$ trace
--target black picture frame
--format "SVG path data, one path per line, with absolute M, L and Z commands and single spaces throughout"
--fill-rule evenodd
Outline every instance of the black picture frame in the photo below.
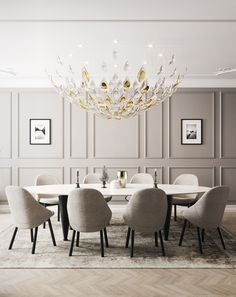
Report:
M 29 141 L 30 145 L 51 145 L 51 119 L 45 118 L 33 118 L 29 120 Z M 44 123 L 44 129 L 42 129 L 42 131 L 44 130 L 45 132 L 45 139 L 41 138 L 37 139 L 35 135 L 35 128 L 38 125 L 42 125 L 42 127 Z M 33 128 L 34 130 L 32 130 Z M 40 123 L 41 122 L 43 123 Z
M 191 118 L 193 119 L 187 118 L 183 119 L 181 119 L 181 145 L 202 145 L 203 143 L 203 119 L 199 119 Z M 195 125 L 197 126 L 196 128 L 197 130 L 195 131 L 196 137 L 191 139 L 190 137 L 189 140 L 186 136 L 186 127 L 184 130 L 184 125 L 188 126 L 187 125 L 187 124 L 191 125 Z

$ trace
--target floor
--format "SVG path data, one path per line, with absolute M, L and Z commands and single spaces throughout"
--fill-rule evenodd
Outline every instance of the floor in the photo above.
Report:
M 210 297 L 225 296 L 236 296 L 236 270 L 230 269 L 85 269 L 81 270 L 69 269 L 8 269 L 4 270 L 0 270 L 0 297 L 26 297 L 33 296 L 48 297 L 61 296 L 65 297 L 84 296 L 105 296 L 125 296 L 136 297 L 143 296 L 147 297 L 152 296 L 206 296 Z M 225 212 L 223 223 L 231 232 L 236 233 L 236 212 Z M 8 226 L 10 222 L 10 217 L 8 213 L 0 213 L 0 231 Z

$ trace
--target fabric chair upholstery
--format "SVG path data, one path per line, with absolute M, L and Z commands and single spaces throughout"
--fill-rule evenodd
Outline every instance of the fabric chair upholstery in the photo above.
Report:
M 165 223 L 167 211 L 167 198 L 165 192 L 156 188 L 147 189 L 141 190 L 133 194 L 131 197 L 123 215 L 124 221 L 128 225 L 128 229 L 126 241 L 126 249 L 129 246 L 130 234 L 131 231 L 131 252 L 130 256 L 133 257 L 134 247 L 134 237 L 135 231 L 146 233 L 153 233 L 155 237 L 155 244 L 157 247 L 158 237 L 158 232 L 159 234 L 163 256 L 165 256 L 164 244 L 163 242 L 161 230 Z
M 56 243 L 52 226 L 50 218 L 55 213 L 43 206 L 38 202 L 35 199 L 28 191 L 22 188 L 15 186 L 8 186 L 6 189 L 6 193 L 11 213 L 15 227 L 12 238 L 9 247 L 11 251 L 18 229 L 30 229 L 31 242 L 33 243 L 32 248 L 32 254 L 35 254 L 36 245 L 38 230 L 38 226 L 47 221 L 49 225 L 49 228 L 52 240 L 54 246 L 56 246 Z
M 76 246 L 80 246 L 79 245 L 80 232 L 95 232 L 100 231 L 101 255 L 104 258 L 104 249 L 103 234 L 104 232 L 106 247 L 109 247 L 106 228 L 109 224 L 112 214 L 110 209 L 104 199 L 103 195 L 98 191 L 94 189 L 76 189 L 69 194 L 67 207 L 70 225 L 72 227 L 73 231 L 69 256 L 72 256 L 73 249 L 75 237 L 76 232 L 77 233 Z
M 176 185 L 187 185 L 198 186 L 199 184 L 197 176 L 192 174 L 181 174 L 183 175 L 179 175 L 175 180 L 173 184 Z M 196 194 L 183 194 L 181 195 L 176 195 L 173 197 L 173 204 L 182 205 L 187 205 L 192 203 L 195 201 L 196 201 L 198 195 Z
M 134 175 L 133 175 L 130 181 L 130 183 L 139 184 L 153 184 L 154 182 L 153 178 L 150 174 L 146 173 L 138 173 Z
M 13 220 L 15 226 L 21 229 L 31 229 L 36 227 L 40 225 L 49 219 L 54 213 L 53 211 L 47 209 L 38 203 L 30 193 L 26 190 L 22 188 L 15 186 L 8 186 L 6 189 L 6 193 L 9 205 Z
M 165 222 L 167 210 L 167 198 L 165 192 L 159 189 L 152 188 L 154 189 L 147 189 L 141 190 L 133 194 L 131 197 L 123 215 L 124 220 L 126 224 L 134 230 L 139 232 L 150 233 L 161 230 L 163 227 Z
M 207 192 L 192 206 L 184 211 L 183 214 L 184 218 L 185 218 L 180 238 L 179 243 L 181 247 L 186 227 L 188 221 L 197 227 L 197 233 L 198 237 L 199 249 L 201 254 L 203 253 L 202 246 L 202 242 L 204 242 L 204 238 L 205 230 L 216 228 L 219 234 L 219 235 L 223 248 L 226 249 L 222 233 L 220 227 L 225 209 L 229 193 L 229 187 L 225 186 L 218 186 L 211 189 Z
M 203 229 L 216 228 L 220 226 L 222 220 L 226 205 L 229 193 L 229 188 L 226 186 L 218 186 L 211 189 L 202 196 L 194 205 L 187 209 L 183 212 L 183 216 L 190 222 L 195 225 Z
M 86 184 L 101 184 L 100 177 L 99 179 L 100 174 L 98 173 L 94 173 L 90 174 L 87 174 L 84 178 L 83 183 Z M 113 196 L 104 196 L 105 201 L 108 203 L 110 200 L 111 202 L 112 197 Z
M 99 231 L 103 229 L 108 225 L 111 218 L 111 214 L 112 214 L 110 209 L 106 203 L 102 194 L 98 191 L 94 189 L 76 189 L 69 194 L 67 207 L 70 225 L 74 230 L 82 232 L 94 232 Z
M 35 185 L 39 185 L 37 186 L 44 185 L 49 185 L 60 184 L 60 182 L 57 177 L 56 177 L 52 175 L 40 175 L 36 177 L 35 181 Z M 46 204 L 57 204 L 59 203 L 58 196 L 53 195 L 49 195 L 39 194 L 37 195 L 40 202 Z

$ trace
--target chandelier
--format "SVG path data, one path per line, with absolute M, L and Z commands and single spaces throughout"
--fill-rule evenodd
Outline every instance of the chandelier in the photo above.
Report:
M 141 66 L 138 72 L 133 80 L 126 76 L 129 65 L 128 61 L 124 63 L 121 75 L 116 72 L 111 75 L 110 79 L 101 79 L 96 83 L 91 77 L 85 65 L 81 71 L 81 76 L 79 80 L 70 64 L 64 65 L 60 57 L 58 57 L 58 63 L 61 68 L 67 68 L 66 75 L 61 74 L 61 71 L 57 69 L 55 75 L 50 75 L 49 77 L 53 86 L 62 97 L 67 99 L 72 103 L 77 105 L 87 111 L 91 111 L 96 115 L 108 119 L 119 119 L 133 117 L 141 112 L 145 111 L 154 106 L 159 104 L 172 95 L 177 89 L 183 78 L 183 75 L 177 74 L 177 70 L 175 66 L 175 57 L 173 54 L 170 60 L 164 65 L 159 66 L 154 79 L 150 83 L 148 79 L 147 72 L 144 66 Z M 107 64 L 103 63 L 101 67 L 105 73 L 107 70 Z M 113 58 L 117 59 L 117 51 L 113 50 Z

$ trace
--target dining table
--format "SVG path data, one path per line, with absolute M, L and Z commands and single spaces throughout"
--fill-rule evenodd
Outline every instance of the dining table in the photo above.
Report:
M 77 188 L 77 184 L 55 184 L 53 185 L 29 186 L 25 187 L 25 189 L 35 196 L 42 194 L 52 196 L 58 196 L 60 209 L 61 221 L 64 242 L 68 240 L 69 225 L 69 221 L 67 209 L 67 202 L 69 193 Z M 210 189 L 209 187 L 201 186 L 182 185 L 166 184 L 158 184 L 157 187 L 165 192 L 167 197 L 167 203 L 168 205 L 166 218 L 163 230 L 164 232 L 164 239 L 168 241 L 169 234 L 171 217 L 172 209 L 172 204 L 173 196 L 179 195 L 192 194 L 202 194 L 206 192 Z M 153 184 L 138 184 L 128 183 L 125 188 L 114 188 L 107 184 L 105 189 L 102 184 L 80 184 L 79 187 L 82 188 L 90 188 L 95 189 L 101 192 L 103 196 L 125 196 L 123 197 L 132 196 L 136 192 L 140 190 L 154 187 Z M 124 198 L 124 201 L 128 202 Z

